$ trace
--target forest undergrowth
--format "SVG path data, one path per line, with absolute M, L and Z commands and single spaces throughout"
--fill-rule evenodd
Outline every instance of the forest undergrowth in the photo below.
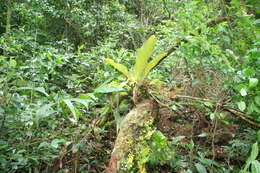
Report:
M 259 3 L 255 0 L 185 0 L 181 1 L 161 0 L 117 0 L 113 1 L 99 0 L 69 0 L 59 1 L 45 0 L 23 1 L 0 0 L 0 172 L 7 173 L 51 173 L 114 173 L 118 172 L 165 173 L 260 173 L 259 156 L 260 128 L 260 62 Z

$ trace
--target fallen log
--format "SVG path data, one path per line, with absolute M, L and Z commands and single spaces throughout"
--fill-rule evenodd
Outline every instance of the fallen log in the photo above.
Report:
M 155 118 L 157 116 L 158 110 L 157 104 L 153 101 L 149 100 L 145 100 L 137 104 L 135 108 L 130 111 L 125 117 L 120 126 L 118 135 L 116 140 L 114 146 L 109 163 L 109 167 L 106 169 L 106 173 L 115 173 L 128 172 L 132 169 L 128 165 L 134 165 L 144 170 L 143 165 L 138 164 L 136 159 L 141 151 L 137 151 L 141 148 L 136 146 L 141 143 L 143 138 L 152 134 L 153 125 L 152 125 Z

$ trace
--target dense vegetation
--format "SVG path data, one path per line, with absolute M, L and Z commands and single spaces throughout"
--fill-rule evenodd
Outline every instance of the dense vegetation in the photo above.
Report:
M 259 4 L 257 0 L 115 0 L 63 0 L 59 1 L 47 0 L 0 0 L 0 168 L 0 172 L 102 172 L 108 167 L 112 150 L 124 116 L 143 98 L 153 100 L 159 106 L 155 123 L 149 121 L 141 127 L 145 135 L 138 138 L 137 148 L 125 162 L 125 168 L 119 172 L 134 172 L 223 173 L 260 173 L 260 167 L 258 151 L 260 139 L 260 55 Z M 148 59 L 137 59 L 144 56 Z

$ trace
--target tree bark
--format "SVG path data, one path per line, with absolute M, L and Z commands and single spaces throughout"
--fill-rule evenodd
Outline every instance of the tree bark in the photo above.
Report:
M 135 147 L 138 142 L 139 137 L 144 136 L 145 136 L 147 132 L 142 131 L 146 125 L 147 122 L 150 122 L 154 120 L 154 119 L 157 115 L 158 109 L 157 104 L 150 100 L 145 100 L 140 103 L 136 105 L 136 107 L 129 112 L 121 123 L 120 126 L 119 132 L 114 146 L 109 163 L 109 167 L 106 169 L 106 173 L 116 173 L 125 172 L 121 170 L 124 165 L 125 159 L 126 161 L 129 157 L 130 153 L 135 157 Z

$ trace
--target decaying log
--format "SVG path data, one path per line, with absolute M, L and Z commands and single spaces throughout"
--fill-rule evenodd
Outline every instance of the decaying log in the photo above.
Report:
M 109 163 L 109 167 L 106 169 L 106 173 L 116 173 L 125 172 L 121 170 L 123 170 L 125 160 L 129 160 L 129 156 L 131 153 L 131 157 L 136 153 L 134 153 L 136 145 L 141 136 L 145 136 L 146 135 L 144 130 L 143 130 L 147 123 L 153 121 L 156 116 L 158 111 L 157 104 L 150 100 L 145 100 L 140 103 L 126 115 L 122 122 L 121 122 L 118 135 L 114 146 Z

